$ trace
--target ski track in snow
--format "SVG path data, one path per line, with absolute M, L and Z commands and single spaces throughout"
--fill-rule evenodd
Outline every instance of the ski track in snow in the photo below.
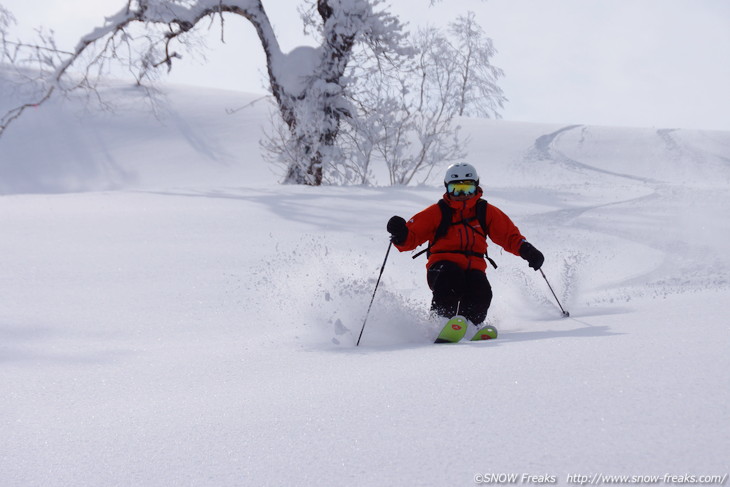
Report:
M 706 189 L 698 194 L 696 188 L 685 189 L 681 184 L 685 171 L 679 171 L 679 181 L 672 181 L 673 174 L 659 173 L 658 177 L 669 176 L 669 181 L 643 177 L 601 169 L 567 156 L 560 149 L 561 136 L 568 132 L 582 129 L 578 146 L 585 144 L 587 127 L 572 125 L 538 137 L 522 164 L 560 165 L 572 173 L 580 173 L 583 179 L 595 184 L 611 185 L 615 179 L 617 186 L 628 186 L 629 190 L 640 195 L 629 198 L 556 210 L 529 217 L 531 222 L 546 220 L 565 229 L 585 229 L 608 238 L 620 237 L 638 245 L 646 245 L 664 255 L 662 265 L 647 269 L 642 275 L 632 275 L 624 281 L 613 283 L 611 296 L 601 298 L 600 301 L 628 300 L 646 295 L 657 297 L 675 293 L 695 292 L 708 289 L 728 288 L 728 266 L 716 259 L 703 262 L 702 255 L 712 255 L 713 249 L 708 242 L 717 237 L 704 227 L 706 240 L 698 237 L 697 242 L 688 243 L 685 236 L 677 234 L 676 229 L 685 227 L 677 219 L 693 218 L 682 210 L 681 205 L 700 210 L 710 210 L 718 223 L 723 221 L 722 215 L 729 201 L 721 182 L 717 191 L 711 189 L 708 202 L 718 198 L 722 201 L 704 209 L 697 201 Z M 701 155 L 703 151 L 692 146 L 678 142 L 672 135 L 676 130 L 656 130 L 667 158 L 692 167 L 708 166 L 708 158 Z M 609 214 L 620 212 L 629 214 L 637 222 L 630 225 L 606 225 L 604 220 L 596 222 L 595 213 Z M 727 182 L 727 166 L 725 157 L 717 157 L 714 169 Z M 574 258 L 572 264 L 567 263 L 564 275 L 565 287 L 570 288 L 572 283 L 565 279 L 576 279 Z M 656 214 L 657 209 L 677 207 L 677 214 Z M 665 227 L 659 235 L 652 235 L 658 219 Z M 629 180 L 629 185 L 621 184 L 621 179 Z M 697 259 L 688 261 L 690 253 Z M 651 231 L 641 231 L 642 224 L 646 228 Z M 595 183 L 598 178 L 607 181 Z M 605 242 L 596 244 L 605 246 Z M 615 208 L 614 212 L 606 211 Z
M 556 147 L 559 137 L 565 132 L 577 129 L 584 127 L 580 125 L 572 125 L 563 128 L 555 132 L 541 136 L 536 140 L 532 150 L 528 155 L 528 160 L 545 161 L 562 165 L 570 170 L 585 170 L 607 175 L 634 180 L 645 183 L 652 182 L 652 180 L 631 175 L 618 173 L 592 166 L 588 164 L 572 159 L 561 152 Z

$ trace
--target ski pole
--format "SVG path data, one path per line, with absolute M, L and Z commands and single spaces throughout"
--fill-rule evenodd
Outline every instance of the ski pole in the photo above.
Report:
M 372 306 L 374 301 L 375 295 L 387 261 L 390 250 L 392 246 L 392 242 L 389 242 L 387 250 L 385 256 L 375 287 L 372 297 L 363 322 L 362 328 L 357 341 L 356 346 L 359 346 L 360 341 L 362 337 L 366 322 Z
M 558 299 L 558 298 L 549 282 L 546 277 L 542 269 L 539 269 L 548 286 L 552 293 L 556 301 L 562 312 L 563 317 L 568 317 L 570 316 L 568 311 L 564 310 Z

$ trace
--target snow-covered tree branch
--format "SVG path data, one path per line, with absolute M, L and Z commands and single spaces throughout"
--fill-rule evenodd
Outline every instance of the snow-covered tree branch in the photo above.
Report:
M 300 47 L 289 53 L 283 53 L 261 0 L 128 0 L 124 7 L 106 19 L 105 23 L 81 38 L 73 52 L 63 53 L 47 38 L 41 45 L 9 40 L 8 30 L 13 21 L 12 15 L 4 9 L 0 10 L 0 40 L 2 44 L 2 62 L 21 68 L 33 65 L 38 67 L 37 90 L 25 101 L 9 109 L 0 119 L 0 134 L 28 108 L 41 105 L 57 92 L 67 93 L 77 89 L 94 90 L 92 74 L 101 72 L 112 64 L 121 63 L 136 72 L 140 83 L 156 69 L 162 67 L 169 69 L 181 55 L 176 49 L 184 36 L 190 32 L 204 19 L 214 19 L 216 15 L 233 14 L 246 18 L 255 28 L 266 56 L 270 90 L 276 101 L 282 120 L 288 129 L 287 143 L 293 156 L 288 165 L 286 182 L 315 185 L 322 183 L 323 167 L 334 155 L 333 149 L 341 118 L 350 108 L 343 94 L 348 80 L 343 76 L 355 44 L 363 41 L 376 52 L 384 53 L 398 50 L 403 37 L 401 25 L 397 18 L 380 9 L 383 0 L 316 0 L 309 18 L 310 25 L 316 25 L 320 34 L 320 45 L 316 48 Z
M 456 72 L 459 82 L 456 88 L 458 99 L 458 115 L 477 116 L 490 118 L 498 115 L 498 111 L 506 100 L 501 89 L 497 84 L 498 79 L 504 75 L 503 71 L 491 64 L 491 59 L 497 52 L 491 39 L 487 37 L 481 26 L 477 23 L 473 12 L 468 12 L 467 16 L 460 16 L 449 26 L 451 54 L 459 58 L 455 64 Z
M 349 117 L 340 138 L 340 146 L 345 163 L 331 176 L 337 181 L 365 184 L 371 181 L 373 163 L 380 160 L 386 164 L 391 185 L 425 181 L 435 165 L 463 157 L 465 142 L 459 133 L 456 117 L 467 115 L 496 117 L 505 99 L 496 82 L 503 72 L 490 63 L 495 51 L 491 42 L 475 22 L 471 13 L 452 22 L 447 34 L 435 28 L 421 29 L 410 37 L 411 53 L 381 60 L 359 50 L 348 74 L 355 81 L 347 89 L 358 116 Z

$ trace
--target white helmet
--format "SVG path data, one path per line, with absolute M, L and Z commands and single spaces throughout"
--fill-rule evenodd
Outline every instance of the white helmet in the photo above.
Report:
M 479 177 L 475 168 L 470 163 L 455 163 L 448 167 L 444 179 L 444 184 L 447 185 L 451 182 L 455 181 L 472 180 L 476 182 L 477 186 L 479 185 Z

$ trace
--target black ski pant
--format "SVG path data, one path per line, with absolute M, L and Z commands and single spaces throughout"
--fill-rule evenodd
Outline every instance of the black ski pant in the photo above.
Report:
M 431 309 L 440 316 L 450 318 L 458 313 L 466 318 L 476 325 L 483 323 L 492 299 L 492 289 L 484 271 L 471 269 L 463 270 L 455 263 L 448 261 L 439 261 L 430 267 L 427 272 L 427 282 L 433 293 Z

